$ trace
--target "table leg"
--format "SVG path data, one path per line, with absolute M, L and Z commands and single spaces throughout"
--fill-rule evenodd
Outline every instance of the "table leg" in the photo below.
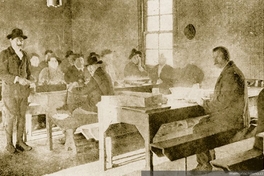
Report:
M 52 123 L 49 115 L 46 114 L 46 123 L 47 135 L 48 145 L 50 150 L 53 150 L 52 137 Z
M 154 138 L 150 136 L 149 126 L 145 125 L 146 126 L 140 126 L 138 125 L 136 126 L 139 132 L 143 138 L 145 142 L 145 151 L 146 157 L 145 155 L 146 164 L 145 168 L 148 170 L 153 171 L 153 154 L 150 148 L 150 144 L 152 143 L 153 139 Z M 149 124 L 147 123 L 142 123 L 145 124 Z

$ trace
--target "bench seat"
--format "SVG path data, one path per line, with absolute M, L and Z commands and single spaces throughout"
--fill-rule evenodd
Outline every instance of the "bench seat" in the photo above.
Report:
M 239 168 L 235 166 L 238 165 L 242 163 L 250 162 L 251 161 L 262 157 L 263 155 L 262 150 L 260 150 L 256 148 L 251 148 L 253 149 L 248 150 L 232 155 L 225 158 L 218 159 L 211 161 L 211 164 L 215 167 L 223 169 L 225 171 L 240 171 L 236 169 L 234 168 Z M 262 165 L 262 168 L 258 168 L 263 170 L 263 160 L 262 163 L 260 162 L 259 161 L 259 165 Z M 259 160 L 261 161 L 261 159 Z
M 182 158 L 190 156 L 194 154 L 200 153 L 206 150 L 214 149 L 215 148 L 229 143 L 229 139 L 222 141 L 214 142 L 210 142 L 213 141 L 215 137 L 225 136 L 229 133 L 233 133 L 236 129 L 231 129 L 227 131 L 222 131 L 209 134 L 191 134 L 184 136 L 171 139 L 151 144 L 151 149 L 157 156 L 162 157 L 160 156 L 165 156 L 171 161 Z

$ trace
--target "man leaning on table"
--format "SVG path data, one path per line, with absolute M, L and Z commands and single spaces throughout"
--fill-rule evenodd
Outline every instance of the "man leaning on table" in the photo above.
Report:
M 203 106 L 205 110 L 210 116 L 206 119 L 202 119 L 194 128 L 194 133 L 202 133 L 204 134 L 212 131 L 213 130 L 217 132 L 230 129 L 237 129 L 237 132 L 244 127 L 244 120 L 246 115 L 247 109 L 247 105 L 246 96 L 247 98 L 245 79 L 243 74 L 240 69 L 236 66 L 234 62 L 230 60 L 230 56 L 228 50 L 224 47 L 220 46 L 213 49 L 213 53 L 214 65 L 222 70 L 222 71 L 216 82 L 214 90 L 213 98 L 210 100 L 200 101 L 202 100 L 196 102 Z M 214 150 L 208 150 L 203 152 L 196 155 L 198 164 L 196 168 L 191 171 L 195 172 L 201 172 L 205 171 L 208 172 L 212 171 L 212 167 L 209 162 L 215 158 L 215 154 Z M 229 136 L 224 136 L 229 139 L 235 135 L 235 134 L 228 133 Z M 216 139 L 219 140 L 225 140 L 223 139 Z
M 7 35 L 7 39 L 9 39 L 11 46 L 4 50 L 0 54 L 0 79 L 2 79 L 2 96 L 4 107 L 3 109 L 4 113 L 4 125 L 6 136 L 7 143 L 6 150 L 10 153 L 14 153 L 18 150 L 23 151 L 28 151 L 33 148 L 29 146 L 23 141 L 23 135 L 25 124 L 25 115 L 28 103 L 28 98 L 30 91 L 30 83 L 29 79 L 31 75 L 29 67 L 30 67 L 30 62 L 26 52 L 22 50 L 24 40 L 28 38 L 23 33 L 22 29 L 14 28 L 11 34 Z M 16 122 L 17 130 L 17 134 L 16 147 L 14 147 L 13 142 L 13 123 Z

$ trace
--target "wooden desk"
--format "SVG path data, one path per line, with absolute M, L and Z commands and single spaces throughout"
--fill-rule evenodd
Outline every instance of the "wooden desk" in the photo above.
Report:
M 67 91 L 65 89 L 65 91 L 45 92 L 38 93 L 32 94 L 29 97 L 29 102 L 32 102 L 30 103 L 36 105 L 34 106 L 29 106 L 27 111 L 26 116 L 27 120 L 31 120 L 32 115 L 45 114 L 46 114 L 46 125 L 48 141 L 48 145 L 50 150 L 52 150 L 52 131 L 51 116 L 56 113 L 56 109 L 63 106 L 66 102 Z
M 146 157 L 145 155 L 146 165 L 146 169 L 153 170 L 152 153 L 150 150 L 150 145 L 153 141 L 153 139 L 162 124 L 163 124 L 186 119 L 205 115 L 204 109 L 200 106 L 196 104 L 188 103 L 182 101 L 178 101 L 173 104 L 170 109 L 153 109 L 146 112 L 144 109 L 132 108 L 128 108 L 113 106 L 113 102 L 108 102 L 103 96 L 101 101 L 98 105 L 99 131 L 99 158 L 101 165 L 102 169 L 106 170 L 106 162 L 105 139 L 105 134 L 110 124 L 119 123 L 121 122 L 129 124 L 135 125 L 138 130 L 144 139 L 145 145 Z

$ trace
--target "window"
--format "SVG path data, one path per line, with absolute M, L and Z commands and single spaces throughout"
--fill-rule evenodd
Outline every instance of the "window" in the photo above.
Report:
M 146 60 L 146 64 L 149 65 L 157 65 L 158 63 L 158 58 L 159 54 L 164 53 L 164 54 L 167 58 L 167 64 L 173 66 L 173 9 L 173 0 L 147 0 L 146 8 L 146 22 L 145 27 L 146 25 L 145 34 L 145 40 Z

